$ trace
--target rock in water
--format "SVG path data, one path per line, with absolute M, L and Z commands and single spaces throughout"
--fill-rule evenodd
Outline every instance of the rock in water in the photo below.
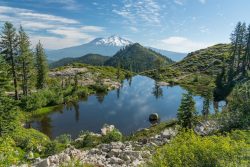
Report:
M 149 121 L 151 122 L 160 120 L 159 119 L 159 115 L 157 113 L 153 113 L 149 115 Z

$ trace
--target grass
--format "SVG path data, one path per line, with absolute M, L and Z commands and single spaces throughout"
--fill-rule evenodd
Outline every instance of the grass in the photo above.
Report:
M 54 111 L 58 109 L 61 109 L 61 105 L 58 105 L 54 106 L 44 107 L 31 112 L 31 116 L 36 117 L 36 116 L 40 116 L 46 114 L 47 114 Z
M 155 135 L 158 134 L 164 130 L 164 129 L 175 126 L 177 124 L 177 120 L 173 120 L 175 119 L 171 120 L 159 123 L 159 124 L 152 126 L 146 130 L 146 129 L 139 131 L 129 136 L 125 136 L 124 139 L 126 141 L 130 140 L 137 141 L 141 139 L 144 139 Z

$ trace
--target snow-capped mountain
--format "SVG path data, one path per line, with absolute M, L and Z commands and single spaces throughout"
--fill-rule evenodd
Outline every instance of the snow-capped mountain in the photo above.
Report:
M 115 36 L 111 36 L 107 38 L 98 38 L 97 40 L 91 41 L 93 42 L 97 45 L 115 46 L 119 47 L 123 47 L 127 45 L 133 44 L 134 43 L 130 41 L 122 38 L 118 36 L 114 35 Z
M 56 61 L 60 59 L 68 57 L 69 58 L 81 57 L 87 54 L 99 54 L 105 56 L 112 56 L 122 48 L 128 45 L 133 44 L 133 42 L 115 35 L 105 38 L 97 38 L 93 40 L 88 43 L 82 45 L 65 48 L 57 50 L 52 50 L 46 51 L 49 60 L 54 61 Z M 179 53 L 163 50 L 162 50 L 150 47 L 147 47 L 165 56 L 166 56 L 175 61 L 179 61 L 187 55 L 183 53 Z
M 57 50 L 53 50 L 47 51 L 47 55 L 49 60 L 58 60 L 62 58 L 69 57 L 78 57 L 91 53 L 96 54 L 100 54 L 106 56 L 112 56 L 118 51 L 122 48 L 126 46 L 127 45 L 132 44 L 134 43 L 130 41 L 115 35 L 114 35 L 107 38 L 97 38 L 93 40 L 88 43 L 82 45 L 65 48 Z

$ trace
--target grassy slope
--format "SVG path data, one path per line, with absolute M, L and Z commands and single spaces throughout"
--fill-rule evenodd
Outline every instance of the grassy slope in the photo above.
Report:
M 158 80 L 176 84 L 180 84 L 185 87 L 195 92 L 195 93 L 204 95 L 212 91 L 215 86 L 215 78 L 221 71 L 223 65 L 228 66 L 229 57 L 230 53 L 230 44 L 218 44 L 213 46 L 193 52 L 188 54 L 188 56 L 181 61 L 171 65 L 165 67 L 160 70 L 147 71 L 143 74 Z
M 156 68 L 158 67 L 161 62 L 162 65 L 166 65 L 174 62 L 170 59 L 150 49 L 144 47 L 137 43 L 136 44 L 130 45 L 123 49 L 118 52 L 105 63 L 105 65 L 113 66 L 117 67 L 120 62 L 121 67 L 125 69 L 130 69 L 136 72 L 139 72 Z

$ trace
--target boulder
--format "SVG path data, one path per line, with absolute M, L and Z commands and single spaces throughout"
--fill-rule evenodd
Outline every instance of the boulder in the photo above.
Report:
M 113 131 L 115 128 L 115 126 L 113 125 L 104 125 L 102 129 L 101 130 L 101 134 L 104 135 L 105 135 L 109 132 Z
M 46 159 L 42 161 L 35 166 L 39 167 L 50 167 L 50 163 L 49 159 Z
M 159 115 L 157 113 L 153 113 L 149 115 L 149 121 L 158 121 L 159 119 Z

